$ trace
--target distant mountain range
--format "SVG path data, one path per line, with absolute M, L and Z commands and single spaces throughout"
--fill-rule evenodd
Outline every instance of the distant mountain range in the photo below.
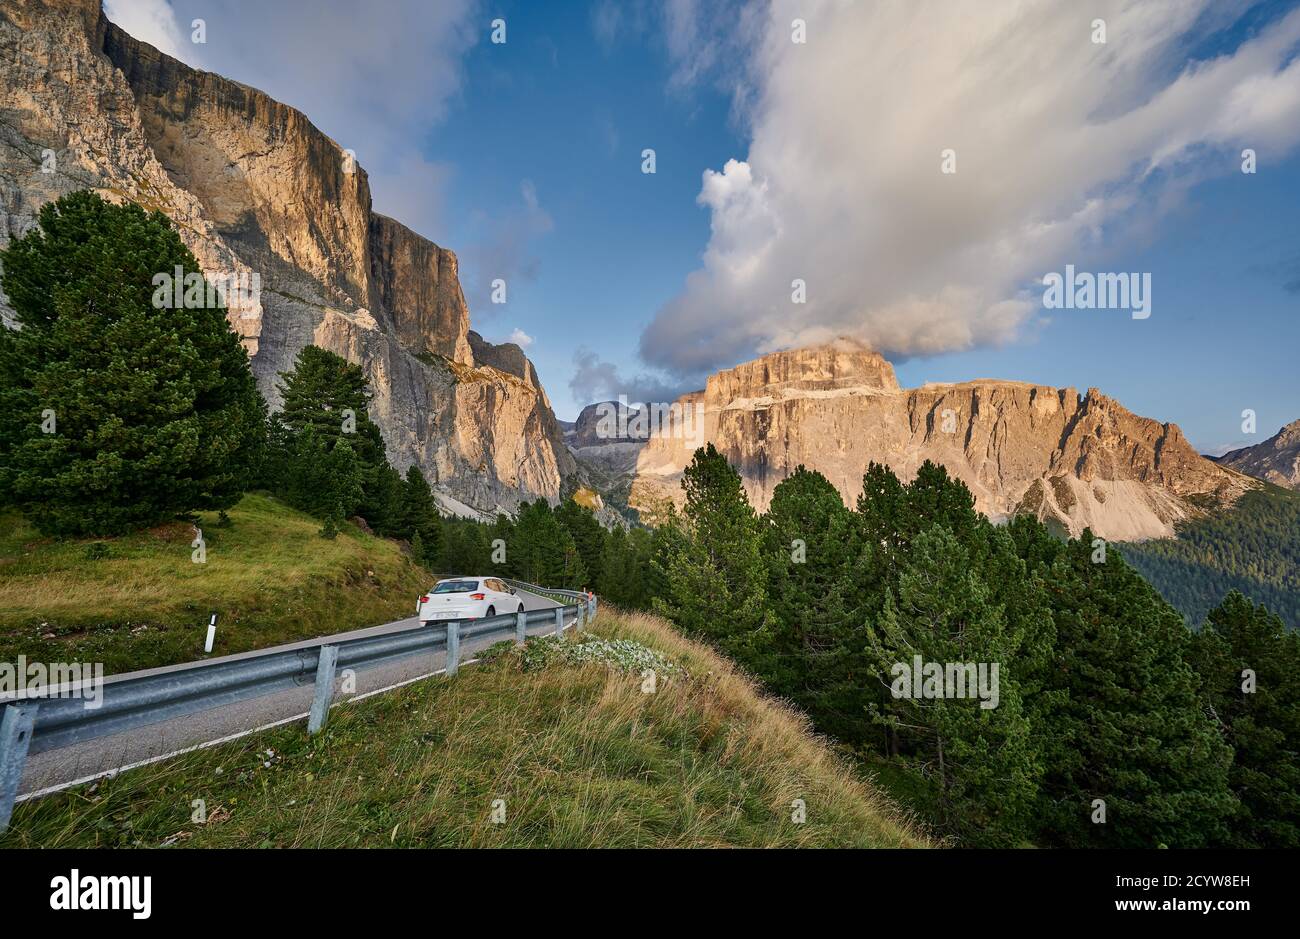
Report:
M 1220 464 L 1282 487 L 1300 490 L 1300 419 L 1284 426 L 1273 436 L 1261 444 L 1232 451 L 1214 459 Z
M 852 503 L 868 461 L 883 462 L 908 479 L 926 459 L 941 463 L 971 488 L 980 509 L 995 518 L 1027 512 L 1068 533 L 1089 526 L 1102 537 L 1128 541 L 1172 535 L 1177 524 L 1232 504 L 1260 478 L 1293 488 L 1300 484 L 1300 420 L 1267 442 L 1211 461 L 1194 452 L 1177 426 L 1135 415 L 1103 393 L 988 379 L 901 389 L 889 361 L 852 340 L 767 355 L 711 376 L 704 388 L 652 412 L 590 405 L 572 425 L 557 421 L 533 365 L 516 344 L 493 345 L 471 330 L 455 254 L 373 210 L 366 172 L 301 113 L 248 86 L 185 65 L 134 39 L 105 19 L 98 0 L 6 0 L 0 14 L 0 244 L 30 228 L 41 205 L 69 191 L 87 188 L 165 212 L 208 274 L 258 273 L 261 297 L 229 311 L 264 396 L 277 407 L 276 380 L 305 345 L 317 344 L 363 366 L 375 396 L 371 409 L 396 467 L 421 466 L 446 510 L 475 516 L 513 510 L 521 501 L 579 492 L 612 524 L 611 508 L 651 511 L 664 500 L 681 501 L 680 476 L 696 447 L 711 441 L 739 468 L 753 504 L 764 509 L 775 486 L 800 464 L 821 471 Z
M 889 361 L 853 340 L 842 339 L 824 346 L 774 353 L 709 377 L 705 390 L 682 396 L 667 421 L 651 422 L 650 434 L 603 437 L 596 432 L 597 415 L 592 407 L 582 413 L 568 440 L 580 462 L 598 465 L 628 488 L 630 504 L 645 511 L 664 499 L 680 501 L 680 476 L 696 447 L 710 441 L 740 470 L 749 498 L 761 511 L 776 485 L 800 464 L 823 473 L 851 504 L 860 490 L 862 473 L 869 460 L 886 464 L 907 480 L 926 459 L 942 464 L 971 489 L 979 509 L 994 518 L 1027 512 L 1066 533 L 1077 534 L 1086 527 L 1109 540 L 1136 540 L 1172 536 L 1178 523 L 1230 505 L 1258 484 L 1247 475 L 1198 455 L 1176 425 L 1140 417 L 1094 388 L 1081 395 L 1074 389 L 986 379 L 901 389 Z M 693 435 L 692 412 L 702 415 L 700 432 Z

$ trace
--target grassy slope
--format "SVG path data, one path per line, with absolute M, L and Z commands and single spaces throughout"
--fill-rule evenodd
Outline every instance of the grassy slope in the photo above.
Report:
M 659 681 L 655 694 L 642 693 L 640 677 L 594 665 L 522 672 L 518 653 L 335 709 L 324 733 L 309 739 L 300 723 L 134 770 L 110 780 L 20 805 L 0 847 L 133 846 L 404 846 L 621 847 L 654 846 L 923 846 L 928 843 L 880 794 L 813 736 L 804 717 L 765 698 L 732 665 L 655 618 L 604 610 L 595 632 L 642 642 L 686 667 L 690 677 Z M 206 799 L 209 822 L 191 822 L 191 800 Z M 807 822 L 794 824 L 790 804 L 800 798 L 807 804 Z M 493 801 L 505 800 L 506 823 L 492 824 Z
M 108 673 L 199 659 L 210 613 L 220 614 L 213 656 L 390 621 L 412 614 L 415 597 L 428 586 L 429 577 L 405 557 L 394 543 L 365 534 L 348 524 L 334 541 L 319 537 L 321 523 L 266 496 L 248 495 L 229 513 L 232 525 L 218 528 L 215 512 L 203 514 L 201 524 L 206 544 L 206 564 L 191 561 L 193 529 L 181 521 L 120 538 L 106 539 L 109 556 L 90 561 L 86 541 L 43 539 L 15 513 L 0 514 L 0 662 L 24 654 L 37 661 L 102 661 Z

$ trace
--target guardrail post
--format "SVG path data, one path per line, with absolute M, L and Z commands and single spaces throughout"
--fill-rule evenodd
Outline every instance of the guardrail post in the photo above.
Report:
M 459 622 L 452 621 L 447 623 L 446 642 L 447 649 L 446 668 L 446 674 L 451 677 L 457 674 L 460 656 Z
M 308 735 L 317 733 L 325 724 L 333 696 L 338 650 L 338 645 L 322 645 L 319 650 L 319 657 L 315 685 L 315 692 L 308 725 Z
M 585 602 L 581 602 L 577 605 L 575 627 L 578 632 L 582 631 L 585 625 L 585 618 L 586 606 Z
M 3 715 L 0 719 L 0 832 L 4 831 L 9 823 L 32 737 L 36 715 L 39 707 L 39 702 L 26 702 L 19 704 L 10 704 L 3 708 Z
M 523 645 L 526 639 L 527 617 L 527 612 L 521 611 L 516 614 L 516 645 Z
M 563 607 L 557 607 L 555 611 L 555 635 L 559 637 L 563 637 L 564 621 L 564 616 Z

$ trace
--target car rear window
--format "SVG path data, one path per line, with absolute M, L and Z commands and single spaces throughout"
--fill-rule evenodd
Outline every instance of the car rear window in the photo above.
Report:
M 477 580 L 454 580 L 452 581 L 445 581 L 436 585 L 433 591 L 434 594 L 461 593 L 465 593 L 474 591 L 479 588 Z

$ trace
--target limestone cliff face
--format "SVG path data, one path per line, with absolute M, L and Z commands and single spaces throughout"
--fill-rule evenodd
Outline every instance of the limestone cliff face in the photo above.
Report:
M 842 390 L 897 391 L 899 387 L 892 365 L 877 353 L 851 340 L 840 339 L 826 345 L 773 353 L 710 376 L 707 381 L 706 394 L 709 400 L 740 407 L 745 402 L 794 393 L 838 392 Z
M 1275 435 L 1264 442 L 1255 446 L 1232 451 L 1217 459 L 1217 463 L 1259 479 L 1284 487 L 1300 490 L 1300 419 L 1281 428 Z
M 278 407 L 277 379 L 306 344 L 321 345 L 362 365 L 371 381 L 374 415 L 398 469 L 417 463 L 444 493 L 479 510 L 512 509 L 521 499 L 556 498 L 574 465 L 531 364 L 484 342 L 476 359 L 454 254 L 372 210 L 367 174 L 352 157 L 296 110 L 236 81 L 192 69 L 129 36 L 102 17 L 98 0 L 6 0 L 0 10 L 0 244 L 29 229 L 41 205 L 67 192 L 86 188 L 166 212 L 207 273 L 260 275 L 261 297 L 230 309 L 231 324 L 243 339 L 263 394 Z
M 370 265 L 377 295 L 376 306 L 390 312 L 392 324 L 404 346 L 417 353 L 427 353 L 471 365 L 476 361 L 469 339 L 469 313 L 458 277 L 458 261 L 454 253 L 436 245 L 397 222 L 382 215 L 372 213 Z
M 900 389 L 889 364 L 874 352 L 840 341 L 829 347 L 774 354 L 711 377 L 704 392 L 687 396 L 679 403 L 704 407 L 704 434 L 740 471 L 751 502 L 765 509 L 776 485 L 801 464 L 825 474 L 851 505 L 860 491 L 863 471 L 871 460 L 889 465 L 902 479 L 910 479 L 926 459 L 942 464 L 971 489 L 979 509 L 994 518 L 1025 511 L 1076 534 L 1086 527 L 1113 541 L 1172 535 L 1174 522 L 1197 512 L 1195 496 L 1229 502 L 1251 485 L 1247 479 L 1197 455 L 1176 426 L 1136 416 L 1093 388 L 1081 397 L 1075 390 L 991 380 Z M 639 454 L 631 502 L 645 509 L 664 497 L 680 501 L 680 475 L 699 441 L 671 432 L 654 435 Z

